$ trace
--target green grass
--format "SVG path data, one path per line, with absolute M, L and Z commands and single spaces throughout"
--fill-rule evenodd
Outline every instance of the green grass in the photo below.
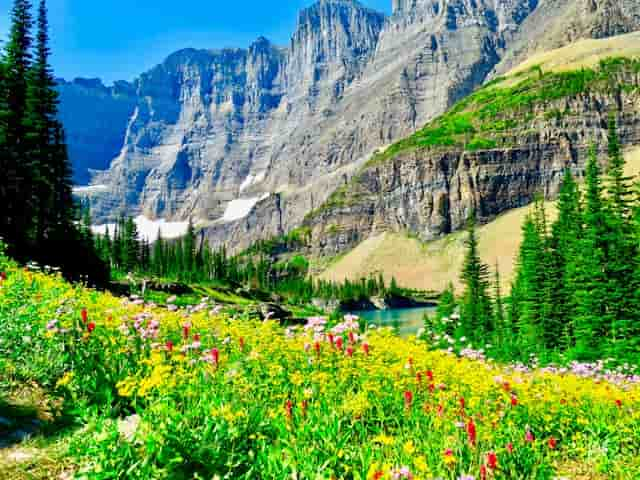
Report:
M 379 164 L 412 150 L 433 149 L 484 150 L 498 147 L 504 137 L 498 134 L 522 128 L 534 118 L 534 107 L 551 103 L 560 99 L 575 97 L 590 91 L 614 91 L 618 89 L 633 91 L 640 89 L 637 78 L 633 79 L 631 74 L 637 74 L 640 70 L 640 60 L 621 58 L 609 58 L 601 61 L 598 67 L 562 72 L 545 72 L 537 65 L 510 78 L 499 78 L 489 83 L 458 103 L 447 112 L 412 135 L 390 146 L 385 152 L 374 155 L 367 166 Z M 544 115 L 546 119 L 557 118 L 568 113 L 552 109 Z M 342 195 L 336 195 L 332 202 L 346 201 Z M 515 83 L 511 84 L 505 81 L 510 80 Z

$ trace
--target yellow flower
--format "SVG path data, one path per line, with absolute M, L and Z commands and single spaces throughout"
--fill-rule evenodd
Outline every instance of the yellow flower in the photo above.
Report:
M 382 445 L 388 446 L 394 444 L 394 438 L 385 434 L 380 434 L 375 437 L 372 440 L 373 443 L 378 443 Z
M 413 441 L 409 440 L 403 446 L 403 451 L 408 455 L 412 455 L 415 451 L 416 449 L 414 444 Z
M 56 384 L 57 387 L 65 387 L 69 385 L 73 379 L 74 377 L 74 373 L 72 372 L 66 372 L 61 379 L 60 378 Z

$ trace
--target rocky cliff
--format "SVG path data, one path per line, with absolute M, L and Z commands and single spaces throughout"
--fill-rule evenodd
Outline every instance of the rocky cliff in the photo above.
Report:
M 94 176 L 93 183 L 104 185 L 98 195 L 92 195 L 93 211 L 100 219 L 122 212 L 158 217 L 199 219 L 214 244 L 225 242 L 238 249 L 263 236 L 278 235 L 300 225 L 307 212 L 318 209 L 334 191 L 346 185 L 376 150 L 411 134 L 476 89 L 498 68 L 506 69 L 528 51 L 523 44 L 540 33 L 542 49 L 558 29 L 539 31 L 540 22 L 556 11 L 576 22 L 574 34 L 556 39 L 561 44 L 577 36 L 597 36 L 638 27 L 637 2 L 628 0 L 609 4 L 604 0 L 449 0 L 394 0 L 392 17 L 387 18 L 353 0 L 322 0 L 301 12 L 289 46 L 280 49 L 261 37 L 248 50 L 232 49 L 217 51 L 183 50 L 137 80 L 134 110 L 122 127 L 121 147 L 108 169 Z M 417 172 L 402 172 L 410 178 Z
M 565 169 L 570 167 L 578 176 L 582 173 L 589 148 L 594 143 L 600 147 L 602 157 L 606 155 L 607 124 L 610 113 L 617 117 L 622 145 L 640 145 L 640 61 L 606 61 L 596 69 L 542 74 L 536 69 L 512 78 L 502 79 L 478 91 L 458 104 L 450 111 L 410 137 L 380 153 L 346 186 L 334 193 L 323 206 L 308 216 L 304 225 L 312 231 L 312 246 L 315 254 L 331 256 L 344 252 L 368 238 L 383 232 L 410 232 L 424 241 L 461 229 L 473 212 L 483 223 L 507 210 L 529 204 L 537 193 L 552 199 L 557 193 Z
M 116 82 L 112 87 L 107 87 L 98 79 L 83 79 L 79 78 L 69 82 L 58 80 L 57 89 L 61 106 L 60 111 L 60 118 L 66 129 L 69 153 L 73 166 L 73 179 L 75 184 L 85 185 L 89 182 L 92 170 L 104 170 L 109 168 L 112 160 L 121 150 L 127 123 L 134 110 L 137 100 L 135 85 L 125 82 Z

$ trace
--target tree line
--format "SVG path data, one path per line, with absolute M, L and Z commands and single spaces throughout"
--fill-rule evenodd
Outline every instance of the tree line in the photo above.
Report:
M 63 127 L 58 119 L 58 96 L 53 72 L 50 63 L 49 30 L 46 1 L 39 1 L 35 20 L 31 2 L 27 0 L 15 0 L 11 13 L 11 26 L 8 40 L 0 52 L 0 170 L 3 176 L 0 186 L 0 235 L 8 245 L 10 255 L 22 261 L 33 260 L 60 267 L 68 276 L 77 278 L 89 274 L 95 283 L 108 278 L 108 272 L 93 250 L 92 245 L 76 228 L 75 223 L 77 213 L 72 196 L 71 170 Z
M 522 226 L 522 241 L 510 294 L 505 297 L 500 290 L 500 278 L 497 266 L 492 281 L 489 267 L 480 258 L 475 227 L 471 222 L 466 242 L 466 256 L 462 273 L 464 293 L 456 300 L 451 287 L 443 294 L 438 320 L 429 326 L 439 332 L 459 338 L 465 337 L 476 346 L 491 344 L 496 352 L 508 358 L 527 360 L 532 356 L 553 359 L 561 355 L 569 359 L 590 360 L 601 359 L 609 356 L 626 359 L 638 357 L 640 338 L 640 190 L 624 172 L 625 162 L 618 138 L 615 115 L 610 115 L 608 129 L 608 161 L 604 172 L 599 165 L 597 146 L 591 147 L 584 177 L 584 186 L 580 186 L 569 169 L 565 172 L 557 204 L 558 216 L 551 224 L 543 202 L 540 198 Z M 449 320 L 456 310 L 459 309 L 459 321 Z
M 156 242 L 151 243 L 140 236 L 133 218 L 120 217 L 111 232 L 107 229 L 104 235 L 93 235 L 90 228 L 91 222 L 90 216 L 85 209 L 82 232 L 91 238 L 102 260 L 107 263 L 116 278 L 134 274 L 172 281 L 191 283 L 217 283 L 277 294 L 294 304 L 308 304 L 315 298 L 348 302 L 360 301 L 375 296 L 399 295 L 403 293 L 394 279 L 387 285 L 381 275 L 354 281 L 346 280 L 340 283 L 311 279 L 309 261 L 304 256 L 294 255 L 285 260 L 277 261 L 273 254 L 275 245 L 279 244 L 281 240 L 260 241 L 239 255 L 230 255 L 225 248 L 211 249 L 203 236 L 198 234 L 190 220 L 185 236 L 167 241 L 159 228 Z

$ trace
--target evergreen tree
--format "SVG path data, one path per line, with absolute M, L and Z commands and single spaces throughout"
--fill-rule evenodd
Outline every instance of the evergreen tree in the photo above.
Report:
M 493 332 L 493 328 L 491 316 L 491 304 L 488 292 L 489 285 L 488 278 L 488 267 L 480 261 L 478 247 L 478 242 L 475 227 L 475 222 L 472 218 L 469 222 L 467 239 L 465 243 L 466 249 L 466 255 L 463 267 L 462 278 L 465 288 L 461 303 L 461 316 L 464 334 L 476 342 L 486 340 L 486 335 Z
M 4 176 L 0 190 L 0 235 L 4 237 L 12 250 L 19 258 L 23 258 L 34 239 L 34 192 L 32 179 L 34 175 L 32 160 L 26 141 L 26 129 L 28 77 L 32 62 L 31 48 L 33 41 L 31 34 L 32 23 L 31 6 L 29 0 L 15 0 L 11 15 L 11 27 L 9 40 L 5 49 L 4 85 L 6 109 L 3 114 L 5 121 L 5 148 L 0 159 L 0 170 Z
M 127 273 L 136 271 L 139 264 L 140 247 L 138 231 L 133 218 L 129 217 L 126 221 L 124 230 L 123 243 L 123 268 Z
M 36 205 L 36 240 L 38 244 L 42 245 L 45 239 L 56 226 L 54 222 L 63 219 L 58 217 L 60 213 L 65 217 L 64 213 L 53 211 L 56 204 L 55 197 L 56 175 L 59 171 L 56 167 L 57 155 L 61 154 L 56 147 L 56 135 L 60 133 L 57 118 L 57 93 L 55 89 L 55 82 L 49 62 L 50 53 L 49 46 L 47 12 L 45 0 L 41 0 L 38 9 L 36 48 L 35 60 L 30 70 L 27 97 L 27 108 L 25 122 L 28 129 L 28 147 L 33 160 L 33 171 L 34 193 L 37 200 Z M 65 210 L 72 208 L 70 204 L 64 206 Z
M 601 339 L 608 337 L 605 303 L 606 296 L 605 259 L 603 242 L 606 236 L 606 229 L 604 211 L 603 191 L 595 147 L 592 146 L 586 170 L 586 184 L 584 226 L 584 234 L 579 243 L 578 253 L 568 266 L 569 277 L 573 280 L 569 287 L 574 293 L 576 307 L 573 313 L 573 329 L 576 337 L 575 356 L 580 359 L 594 359 L 600 356 Z

